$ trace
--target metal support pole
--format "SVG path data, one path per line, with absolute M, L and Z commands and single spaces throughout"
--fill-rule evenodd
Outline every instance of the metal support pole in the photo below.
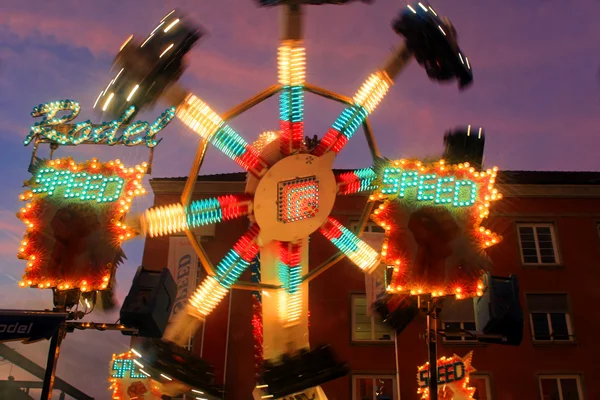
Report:
M 429 400 L 438 400 L 438 387 L 437 383 L 438 379 L 437 374 L 437 313 L 435 301 L 431 300 L 428 302 L 427 323 L 427 338 L 429 361 Z
M 225 389 L 223 392 L 222 399 L 225 399 L 226 393 L 227 392 L 226 387 L 227 372 L 228 360 L 230 333 L 231 316 L 233 300 L 233 291 L 231 288 L 229 291 L 229 301 L 228 314 L 227 323 L 226 342 L 224 358 L 223 387 Z
M 57 363 L 60 351 L 60 346 L 66 332 L 66 324 L 63 322 L 55 334 L 52 336 L 49 349 L 47 363 L 44 378 L 41 397 L 40 400 L 51 400 Z
M 395 331 L 395 353 L 396 373 L 396 386 L 398 399 L 402 398 L 401 397 L 400 386 L 399 360 L 398 347 L 398 335 Z

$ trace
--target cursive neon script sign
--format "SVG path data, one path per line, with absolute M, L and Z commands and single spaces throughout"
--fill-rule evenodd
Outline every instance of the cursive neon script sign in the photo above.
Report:
M 122 116 L 117 120 L 95 125 L 88 121 L 76 123 L 71 123 L 79 114 L 81 108 L 78 102 L 70 100 L 62 100 L 41 104 L 35 107 L 31 113 L 32 117 L 37 118 L 42 117 L 42 120 L 33 125 L 24 141 L 25 146 L 29 145 L 34 139 L 38 138 L 62 145 L 97 144 L 136 146 L 143 143 L 149 148 L 155 147 L 162 139 L 156 139 L 156 135 L 169 124 L 175 115 L 175 108 L 171 107 L 161 114 L 154 122 L 139 121 L 126 125 L 135 111 L 134 105 L 128 108 Z M 57 115 L 64 112 L 64 115 Z M 122 133 L 118 134 L 121 129 Z

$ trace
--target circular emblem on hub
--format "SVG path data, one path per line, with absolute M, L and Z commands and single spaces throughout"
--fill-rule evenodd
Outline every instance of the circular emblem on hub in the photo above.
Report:
M 286 157 L 275 164 L 260 180 L 255 191 L 254 206 L 254 213 L 257 224 L 261 227 L 260 238 L 261 242 L 267 243 L 273 240 L 286 241 L 293 241 L 309 235 L 318 229 L 326 220 L 333 208 L 337 191 L 336 181 L 331 167 L 335 156 L 328 153 L 321 157 L 317 157 L 309 154 L 299 154 Z

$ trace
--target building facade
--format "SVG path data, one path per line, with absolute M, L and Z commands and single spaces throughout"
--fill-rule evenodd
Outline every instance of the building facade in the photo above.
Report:
M 464 355 L 473 350 L 473 366 L 477 371 L 471 375 L 471 385 L 477 387 L 476 398 L 480 400 L 600 400 L 600 384 L 596 377 L 596 360 L 600 355 L 600 345 L 595 335 L 600 331 L 600 313 L 596 308 L 600 299 L 600 173 L 508 171 L 499 173 L 497 183 L 504 198 L 492 206 L 491 215 L 483 225 L 503 236 L 503 241 L 488 250 L 494 264 L 493 274 L 499 276 L 515 275 L 519 278 L 520 298 L 525 318 L 524 339 L 519 347 L 480 343 L 467 337 L 449 336 L 439 339 L 438 356 Z M 364 274 L 344 258 L 309 284 L 310 344 L 331 344 L 339 358 L 347 362 L 351 371 L 350 375 L 322 385 L 330 400 L 417 400 L 417 367 L 427 362 L 427 350 L 424 338 L 426 317 L 418 317 L 396 337 L 378 318 L 367 311 Z M 254 340 L 252 328 L 252 291 L 233 290 L 208 318 L 203 328 L 190 343 L 190 349 L 215 367 L 218 381 L 225 382 L 228 399 L 247 399 L 254 385 Z M 244 218 L 201 229 L 197 232 L 210 259 L 216 264 L 247 229 L 248 221 Z M 245 174 L 223 174 L 200 177 L 194 190 L 194 199 L 244 192 Z M 474 330 L 474 313 L 471 299 L 456 303 L 447 301 L 440 315 L 440 328 Z M 156 206 L 178 202 L 185 182 L 185 178 L 160 178 L 151 180 Z M 167 266 L 171 237 L 146 239 L 143 263 L 146 267 L 159 269 Z M 332 215 L 349 227 L 357 223 L 367 198 L 362 196 L 339 197 Z M 336 248 L 319 234 L 310 239 L 310 267 L 314 268 L 336 253 Z M 371 235 L 384 234 L 377 225 L 369 223 L 366 229 Z M 197 280 L 206 274 L 200 269 Z M 242 279 L 250 280 L 248 271 Z

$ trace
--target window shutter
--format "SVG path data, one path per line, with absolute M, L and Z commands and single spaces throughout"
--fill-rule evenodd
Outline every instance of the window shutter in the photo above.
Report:
M 529 294 L 527 297 L 527 302 L 529 313 L 568 313 L 568 294 Z
M 474 307 L 473 298 L 461 300 L 449 299 L 445 299 L 441 316 L 444 321 L 457 322 L 470 322 L 475 321 Z

